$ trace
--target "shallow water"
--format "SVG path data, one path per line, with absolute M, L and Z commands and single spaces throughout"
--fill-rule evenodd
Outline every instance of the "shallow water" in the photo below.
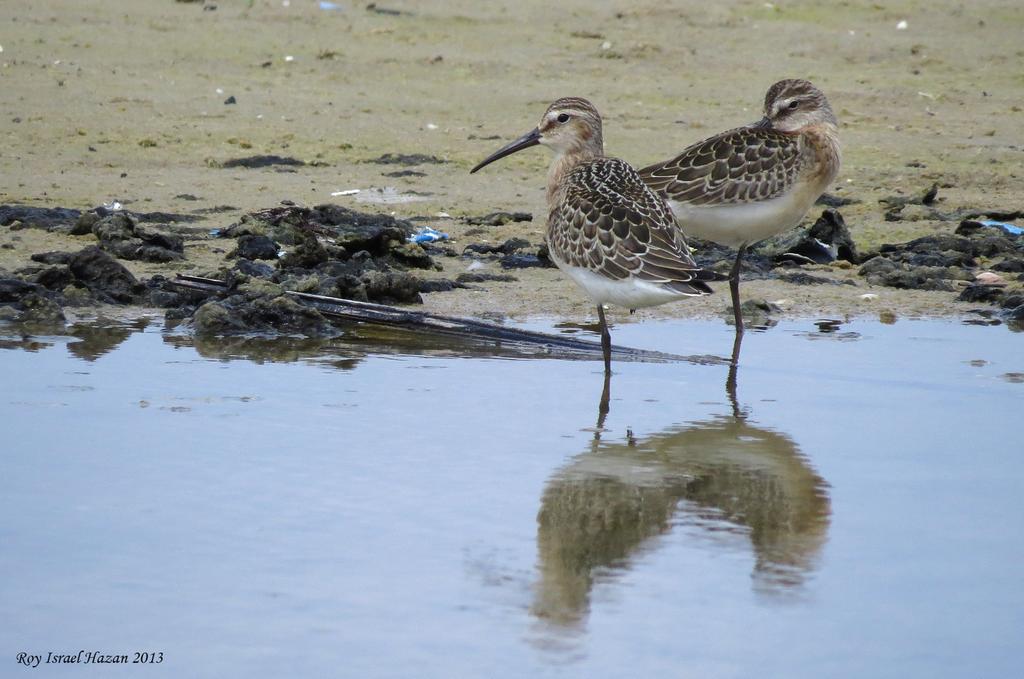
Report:
M 726 390 L 727 367 L 683 364 L 617 363 L 604 418 L 599 363 L 508 358 L 364 330 L 343 340 L 190 340 L 143 321 L 128 325 L 74 327 L 70 337 L 0 337 L 0 416 L 6 440 L 0 487 L 0 676 L 14 675 L 17 653 L 162 651 L 163 663 L 124 671 L 124 676 L 249 676 L 452 677 L 456 676 L 903 677 L 1012 676 L 1020 665 L 1024 610 L 1019 413 L 1024 399 L 1024 334 L 940 321 L 854 322 L 834 326 L 792 321 L 747 335 L 733 393 Z M 614 327 L 616 343 L 688 354 L 729 354 L 730 330 L 718 323 L 646 322 Z M 108 667 L 42 665 L 33 676 L 110 676 Z

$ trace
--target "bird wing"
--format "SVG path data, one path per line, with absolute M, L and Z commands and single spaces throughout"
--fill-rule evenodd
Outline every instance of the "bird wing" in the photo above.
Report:
M 788 134 L 767 128 L 745 127 L 728 131 L 690 146 L 673 159 L 643 168 L 638 172 L 644 182 L 666 199 L 694 206 L 708 206 L 749 203 L 777 197 L 790 189 L 797 180 L 805 161 L 799 135 Z
M 589 269 L 613 280 L 633 278 L 667 286 L 685 294 L 705 294 L 711 290 L 701 281 L 713 279 L 711 272 L 699 268 L 692 259 L 682 234 L 665 202 L 643 183 L 636 171 L 628 164 L 616 158 L 601 158 L 578 166 L 565 178 L 560 197 L 549 218 L 549 244 L 554 254 L 571 266 Z

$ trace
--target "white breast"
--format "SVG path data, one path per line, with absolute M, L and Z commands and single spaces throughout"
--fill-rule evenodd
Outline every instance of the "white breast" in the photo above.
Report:
M 783 232 L 799 224 L 820 193 L 817 188 L 804 184 L 778 197 L 753 203 L 710 206 L 695 206 L 669 200 L 677 221 L 684 234 L 735 248 L 745 244 L 750 244 Z
M 620 280 L 613 280 L 588 269 L 573 266 L 560 261 L 555 257 L 551 257 L 557 266 L 588 294 L 596 304 L 610 304 L 632 309 L 654 306 L 682 299 L 691 296 L 672 289 L 663 287 L 655 283 L 631 278 Z

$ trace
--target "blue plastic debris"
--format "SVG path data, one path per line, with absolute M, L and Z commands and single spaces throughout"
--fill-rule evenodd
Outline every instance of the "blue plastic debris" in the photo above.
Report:
M 441 232 L 429 227 L 424 227 L 408 237 L 408 242 L 419 243 L 425 243 L 443 240 L 447 240 L 450 236 L 446 233 Z
M 1007 233 L 1015 236 L 1024 234 L 1024 228 L 1012 224 L 990 220 L 981 220 L 980 222 L 982 225 L 1001 229 Z
M 209 235 L 215 237 L 220 237 L 222 233 L 222 229 L 218 228 L 214 228 L 209 231 Z
M 326 1 L 322 1 L 318 3 L 321 10 L 338 10 L 342 9 L 341 6 L 333 2 Z

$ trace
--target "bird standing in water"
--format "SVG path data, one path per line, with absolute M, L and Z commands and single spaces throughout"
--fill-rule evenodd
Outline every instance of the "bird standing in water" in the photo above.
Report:
M 743 334 L 743 325 L 739 300 L 739 275 L 742 258 L 748 246 L 796 226 L 837 175 L 840 165 L 840 151 L 837 120 L 824 94 L 807 80 L 791 79 L 777 82 L 767 92 L 764 102 L 764 118 L 756 124 L 727 131 L 690 146 L 670 160 L 641 169 L 639 173 L 643 181 L 668 202 L 684 234 L 736 248 L 737 254 L 730 276 L 730 286 L 737 334 Z
M 547 177 L 547 238 L 551 259 L 596 302 L 600 325 L 605 372 L 610 373 L 611 342 L 603 305 L 613 304 L 633 310 L 712 292 L 705 281 L 715 280 L 715 273 L 697 267 L 665 201 L 644 184 L 634 168 L 627 163 L 604 155 L 601 117 L 593 105 L 583 98 L 568 97 L 552 102 L 536 128 L 492 154 L 471 170 L 472 174 L 494 161 L 537 144 L 549 147 L 555 155 Z

